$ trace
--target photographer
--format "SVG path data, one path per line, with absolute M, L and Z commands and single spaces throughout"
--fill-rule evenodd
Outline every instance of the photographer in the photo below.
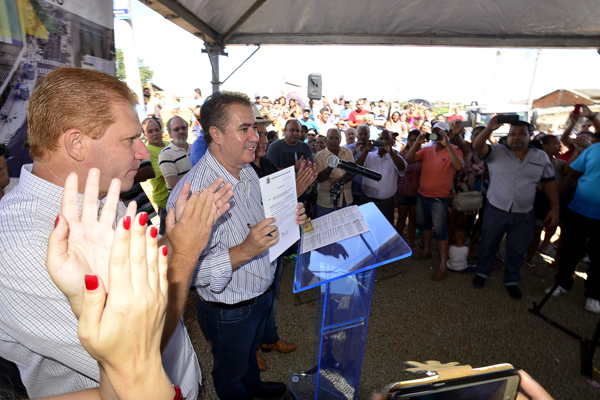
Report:
M 416 255 L 415 259 L 427 259 L 432 258 L 431 247 L 431 240 L 434 235 L 437 241 L 440 258 L 439 268 L 431 277 L 435 280 L 441 280 L 445 278 L 447 273 L 446 266 L 449 249 L 449 240 L 447 228 L 447 212 L 451 194 L 454 173 L 464 168 L 463 154 L 459 148 L 449 143 L 447 135 L 450 129 L 446 122 L 438 122 L 433 126 L 432 133 L 428 135 L 421 133 L 407 155 L 406 161 L 410 164 L 422 161 L 422 170 L 417 200 L 417 228 L 423 232 L 424 248 L 422 253 Z M 420 148 L 426 140 L 434 141 L 435 145 Z
M 383 177 L 379 182 L 365 177 L 362 184 L 362 194 L 359 201 L 360 205 L 370 202 L 374 202 L 392 226 L 394 223 L 394 199 L 397 189 L 397 181 L 399 176 L 404 176 L 407 166 L 407 162 L 392 149 L 392 136 L 389 131 L 383 130 L 378 140 L 383 141 L 383 146 L 378 144 L 378 152 L 371 152 L 375 146 L 374 142 L 370 140 L 366 142 L 366 147 L 361 143 L 357 144 L 360 148 L 361 153 L 356 162 L 359 165 L 380 173 Z M 359 132 L 363 131 L 361 128 L 365 125 L 359 126 Z

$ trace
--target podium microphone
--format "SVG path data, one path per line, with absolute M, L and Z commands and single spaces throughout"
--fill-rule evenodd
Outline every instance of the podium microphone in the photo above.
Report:
M 331 168 L 339 168 L 353 174 L 362 176 L 376 181 L 380 181 L 382 179 L 382 175 L 372 170 L 366 168 L 355 163 L 339 159 L 337 156 L 332 154 L 327 157 L 326 164 Z

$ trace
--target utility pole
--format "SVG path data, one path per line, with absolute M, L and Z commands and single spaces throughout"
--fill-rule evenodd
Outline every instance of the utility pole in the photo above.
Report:
M 537 49 L 537 54 L 535 67 L 533 76 L 531 84 L 529 96 L 528 101 L 528 107 L 531 111 L 533 100 L 533 91 L 536 77 L 537 73 L 540 56 L 542 50 L 541 49 Z
M 137 95 L 139 100 L 139 104 L 144 105 L 143 92 L 137 54 L 136 50 L 130 10 L 130 0 L 114 0 L 114 13 L 116 21 L 115 25 L 120 35 L 120 41 L 123 45 L 123 56 L 125 68 L 127 84 Z

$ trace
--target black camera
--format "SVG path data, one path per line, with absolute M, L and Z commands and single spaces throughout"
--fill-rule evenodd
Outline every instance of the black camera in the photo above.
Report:
M 432 133 L 425 134 L 425 139 L 429 141 L 437 141 L 441 139 L 441 135 L 440 134 L 436 132 L 432 132 Z
M 385 142 L 382 140 L 375 140 L 374 142 L 373 140 L 373 145 L 376 147 L 385 147 Z

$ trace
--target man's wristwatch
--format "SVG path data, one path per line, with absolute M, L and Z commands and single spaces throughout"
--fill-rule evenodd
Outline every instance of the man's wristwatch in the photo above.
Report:
M 598 113 L 595 113 L 591 115 L 591 116 L 587 119 L 591 121 L 592 120 L 598 117 Z

